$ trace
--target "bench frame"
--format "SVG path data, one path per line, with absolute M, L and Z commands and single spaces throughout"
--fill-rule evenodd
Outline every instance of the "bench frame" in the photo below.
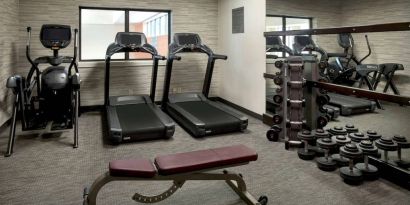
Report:
M 96 179 L 89 189 L 86 188 L 84 191 L 84 205 L 96 205 L 97 195 L 101 188 L 106 184 L 113 181 L 173 181 L 173 185 L 167 190 L 161 194 L 154 196 L 145 196 L 137 193 L 132 197 L 135 201 L 143 203 L 155 203 L 163 200 L 169 197 L 174 193 L 180 188 L 181 188 L 186 181 L 193 180 L 213 180 L 224 180 L 240 197 L 246 204 L 251 205 L 263 205 L 267 203 L 260 202 L 252 195 L 247 191 L 246 183 L 243 179 L 241 174 L 233 172 L 229 172 L 224 169 L 222 173 L 218 172 L 209 172 L 212 170 L 217 170 L 222 169 L 226 167 L 219 167 L 209 170 L 203 170 L 195 172 L 177 174 L 173 175 L 160 175 L 158 174 L 151 178 L 129 177 L 111 176 L 109 171 L 105 173 Z M 247 164 L 249 163 L 242 163 L 244 164 L 239 164 L 228 166 L 227 167 L 239 166 L 240 165 Z

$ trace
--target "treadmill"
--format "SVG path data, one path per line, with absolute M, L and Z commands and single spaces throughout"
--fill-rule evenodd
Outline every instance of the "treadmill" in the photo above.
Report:
M 246 130 L 248 123 L 247 117 L 235 110 L 221 103 L 210 101 L 208 97 L 214 65 L 217 59 L 227 60 L 227 56 L 214 54 L 210 48 L 202 43 L 198 34 L 190 33 L 176 33 L 173 38 L 173 42 L 169 47 L 169 54 L 167 62 L 164 86 L 164 93 L 162 103 L 162 109 L 166 112 L 188 132 L 194 137 L 205 137 L 203 136 L 218 134 Z M 176 54 L 184 52 L 195 53 L 204 53 L 208 55 L 208 60 L 202 93 L 185 93 L 169 94 L 172 69 L 174 59 L 179 60 L 182 58 Z
M 159 55 L 154 47 L 147 43 L 146 37 L 143 33 L 135 32 L 118 32 L 114 43 L 110 44 L 107 50 L 105 60 L 106 64 L 105 75 L 105 81 L 104 104 L 106 109 L 109 138 L 111 142 L 116 144 L 126 142 L 163 138 L 167 139 L 172 137 L 175 129 L 175 125 L 172 119 L 164 113 L 155 104 L 155 99 L 156 82 L 159 60 L 165 60 L 165 57 Z M 150 95 L 126 96 L 109 96 L 110 65 L 111 55 L 122 52 L 139 52 L 148 53 L 152 55 L 153 62 Z

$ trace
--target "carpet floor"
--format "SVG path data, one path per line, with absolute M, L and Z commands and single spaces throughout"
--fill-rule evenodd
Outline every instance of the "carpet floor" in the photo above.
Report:
M 285 151 L 283 143 L 268 142 L 264 134 L 269 127 L 256 119 L 250 118 L 248 130 L 243 133 L 234 133 L 199 139 L 193 138 L 178 125 L 173 139 L 124 144 L 114 146 L 104 143 L 104 120 L 99 112 L 89 112 L 82 115 L 80 119 L 80 140 L 78 149 L 72 149 L 73 131 L 68 131 L 53 135 L 24 134 L 18 126 L 17 137 L 14 154 L 9 158 L 0 157 L 0 204 L 21 205 L 33 204 L 46 205 L 82 204 L 82 195 L 84 187 L 91 184 L 97 177 L 107 171 L 108 162 L 112 160 L 140 157 L 153 159 L 156 155 L 219 147 L 225 145 L 244 144 L 257 150 L 259 157 L 258 161 L 231 169 L 243 174 L 249 190 L 254 196 L 265 195 L 269 196 L 269 204 L 290 204 L 294 205 L 313 204 L 319 205 L 340 204 L 397 204 L 408 205 L 410 201 L 410 192 L 383 179 L 364 183 L 358 186 L 351 186 L 343 183 L 338 171 L 330 172 L 321 172 L 313 161 L 303 161 L 298 158 L 295 151 Z M 202 181 L 204 182 L 188 182 L 174 195 L 159 204 L 187 205 L 197 204 L 208 205 L 237 205 L 244 204 L 234 192 L 223 182 Z M 330 126 L 337 124 L 343 125 L 347 122 L 355 123 L 361 130 L 374 129 L 385 135 L 402 134 L 410 137 L 410 112 L 408 108 L 390 106 L 386 105 L 386 110 L 381 110 L 376 114 L 368 114 L 347 118 L 341 117 L 337 122 L 332 122 Z M 135 192 L 151 195 L 160 193 L 172 184 L 169 182 L 114 182 L 103 187 L 98 196 L 98 204 L 137 204 L 131 198 Z M 6 149 L 8 130 L 4 128 L 0 135 L 0 149 L 3 153 Z M 406 150 L 404 157 L 410 158 L 410 154 Z

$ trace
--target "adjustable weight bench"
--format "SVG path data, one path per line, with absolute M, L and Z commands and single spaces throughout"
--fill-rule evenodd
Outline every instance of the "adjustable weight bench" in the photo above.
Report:
M 173 181 L 173 185 L 169 189 L 158 195 L 154 196 L 145 196 L 138 193 L 135 193 L 132 199 L 138 202 L 145 203 L 153 203 L 161 201 L 169 197 L 182 187 L 185 182 L 189 180 L 223 180 L 249 205 L 266 205 L 268 200 L 266 196 L 262 196 L 257 200 L 248 192 L 244 181 L 241 174 L 230 172 L 224 170 L 220 173 L 212 172 L 221 169 L 243 165 L 257 160 L 258 154 L 253 150 L 243 145 L 232 146 L 182 153 L 157 156 L 153 164 L 150 160 L 144 159 L 116 160 L 109 162 L 109 171 L 105 173 L 95 180 L 89 189 L 84 189 L 84 205 L 95 205 L 99 190 L 106 184 L 112 181 Z

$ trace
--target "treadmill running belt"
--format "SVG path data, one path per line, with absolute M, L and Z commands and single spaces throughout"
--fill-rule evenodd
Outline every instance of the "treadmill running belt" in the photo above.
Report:
M 122 130 L 124 135 L 129 135 L 153 133 L 157 133 L 161 130 L 165 131 L 165 127 L 160 120 L 151 109 L 147 104 L 130 104 L 128 105 L 124 105 L 116 106 L 116 109 Z
M 234 128 L 238 127 L 242 122 L 238 119 L 219 109 L 205 102 L 201 101 L 190 101 L 188 102 L 180 102 L 176 104 L 200 120 L 205 123 L 205 128 L 214 130 L 225 129 L 229 127 L 233 127 Z

